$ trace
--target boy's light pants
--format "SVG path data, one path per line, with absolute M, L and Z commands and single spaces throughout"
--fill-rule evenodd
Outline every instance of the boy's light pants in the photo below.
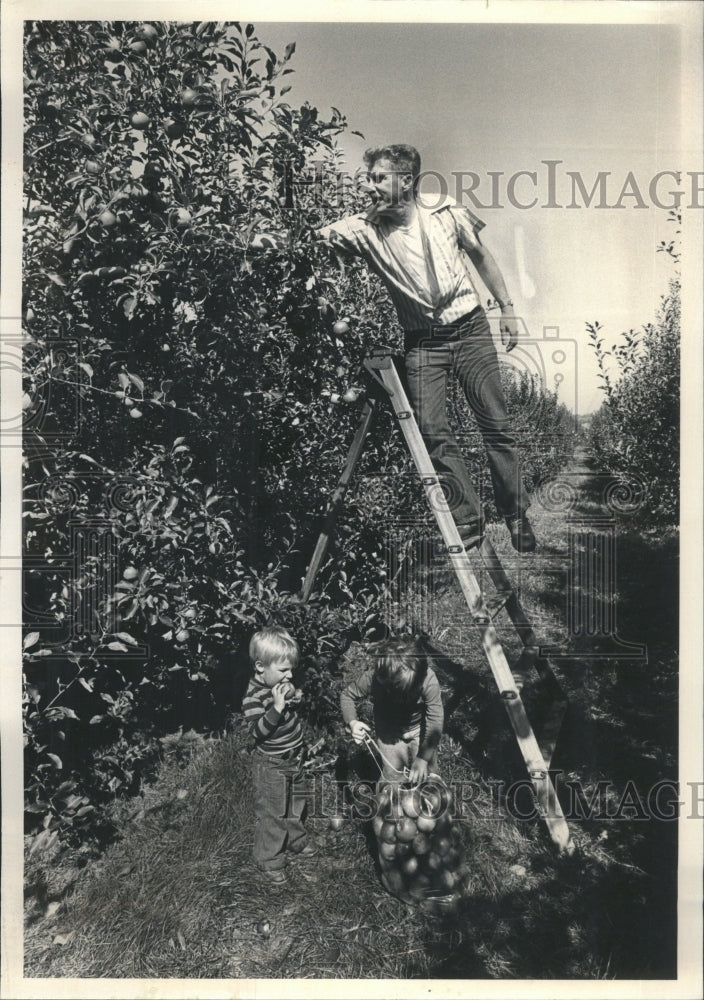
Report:
M 301 851 L 306 843 L 306 832 L 304 824 L 306 803 L 305 794 L 295 794 L 304 790 L 305 780 L 295 759 L 282 760 L 255 749 L 252 754 L 255 824 L 253 848 L 253 859 L 260 868 L 268 870 L 283 869 L 286 863 L 285 851 Z

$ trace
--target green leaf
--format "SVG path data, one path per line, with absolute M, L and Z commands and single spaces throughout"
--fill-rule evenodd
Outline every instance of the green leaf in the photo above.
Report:
M 56 755 L 52 753 L 47 753 L 47 755 L 59 770 L 63 769 L 63 764 L 61 759 Z
M 127 644 L 137 646 L 138 644 L 137 640 L 132 637 L 129 633 L 120 632 L 113 633 L 118 639 Z
M 25 636 L 23 643 L 23 649 L 26 650 L 30 648 L 35 645 L 38 641 L 40 637 L 39 632 L 32 632 Z

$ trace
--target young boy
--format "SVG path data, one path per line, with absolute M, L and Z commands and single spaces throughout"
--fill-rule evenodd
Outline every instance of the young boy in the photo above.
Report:
M 299 645 L 286 630 L 277 626 L 269 626 L 254 634 L 250 642 L 249 652 L 254 672 L 243 701 L 243 711 L 255 743 L 253 754 L 253 779 L 255 822 L 253 859 L 273 885 L 286 883 L 285 867 L 287 850 L 303 857 L 311 857 L 318 853 L 316 847 L 308 842 L 304 823 L 306 798 L 299 794 L 304 782 L 298 763 L 303 746 L 302 726 L 291 700 L 295 692 L 290 678 L 299 658 Z
M 416 784 L 423 782 L 430 774 L 437 773 L 437 751 L 443 729 L 444 717 L 440 685 L 421 644 L 412 639 L 396 638 L 380 644 L 374 650 L 375 664 L 342 691 L 340 699 L 342 715 L 356 743 L 361 744 L 371 728 L 357 718 L 356 704 L 369 697 L 372 701 L 376 739 L 382 758 L 382 778 L 391 781 L 403 781 L 404 768 L 409 770 L 411 781 Z

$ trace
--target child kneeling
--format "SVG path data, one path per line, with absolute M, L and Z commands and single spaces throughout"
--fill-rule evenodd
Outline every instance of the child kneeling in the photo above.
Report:
M 290 679 L 300 656 L 297 642 L 285 629 L 271 625 L 254 634 L 250 642 L 249 651 L 254 670 L 243 701 L 243 711 L 254 739 L 253 760 L 253 781 L 255 824 L 253 850 L 254 861 L 274 885 L 285 883 L 286 850 L 306 858 L 317 854 L 317 848 L 308 842 L 304 823 L 306 799 L 300 759 L 304 744 L 301 722 L 291 700 L 295 690 Z
M 371 728 L 357 718 L 357 704 L 365 699 L 371 698 L 376 739 L 382 758 L 382 779 L 396 782 L 404 780 L 404 768 L 410 772 L 410 780 L 416 785 L 437 771 L 437 752 L 443 729 L 444 716 L 440 686 L 436 675 L 428 662 L 428 655 L 418 640 L 398 638 L 380 643 L 373 651 L 375 664 L 344 689 L 340 698 L 342 714 L 355 742 L 361 745 Z

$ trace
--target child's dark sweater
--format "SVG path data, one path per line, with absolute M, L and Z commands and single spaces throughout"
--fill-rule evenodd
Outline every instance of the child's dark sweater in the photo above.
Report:
M 374 714 L 374 726 L 379 737 L 386 742 L 391 742 L 420 733 L 421 743 L 419 756 L 427 758 L 437 745 L 443 729 L 443 709 L 440 685 L 433 670 L 429 667 L 417 701 L 413 704 L 403 704 L 400 700 L 389 698 L 375 686 L 375 673 L 373 668 L 363 672 L 359 678 L 347 686 L 341 694 L 340 701 L 344 721 L 348 724 L 357 718 L 356 706 L 359 701 L 371 698 Z

